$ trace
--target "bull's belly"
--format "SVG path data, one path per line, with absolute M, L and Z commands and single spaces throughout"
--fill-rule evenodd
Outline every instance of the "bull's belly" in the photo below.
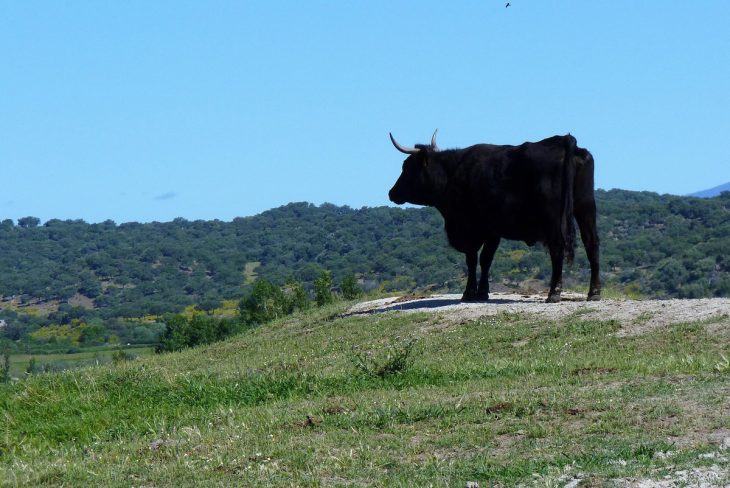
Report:
M 521 241 L 525 242 L 529 246 L 534 246 L 536 243 L 545 241 L 545 237 L 542 233 L 538 232 L 503 232 L 501 237 L 508 240 Z
M 482 232 L 468 233 L 447 233 L 447 237 L 450 245 L 459 252 L 465 253 L 469 253 L 478 251 L 484 243 L 497 237 L 503 239 L 525 242 L 529 246 L 533 246 L 538 243 L 544 243 L 546 239 L 543 232 L 538 229 L 534 228 L 532 229 L 524 229 L 517 231 L 513 229 L 486 229 Z
M 470 253 L 477 252 L 484 242 L 486 240 L 476 236 L 455 235 L 452 233 L 447 233 L 448 241 L 451 247 L 460 252 L 465 253 Z
M 496 238 L 525 242 L 529 246 L 547 242 L 550 231 L 544 222 L 551 222 L 556 219 L 536 215 L 523 209 L 513 209 L 513 213 L 505 212 L 505 213 L 474 216 L 472 221 L 445 221 L 445 228 L 449 243 L 456 250 L 465 253 L 476 252 L 487 241 Z M 559 233 L 559 229 L 554 229 L 553 233 Z M 504 216 L 509 214 L 509 218 Z

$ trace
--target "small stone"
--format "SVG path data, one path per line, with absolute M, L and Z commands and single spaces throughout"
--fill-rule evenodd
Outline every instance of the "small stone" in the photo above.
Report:
M 479 488 L 479 483 L 475 481 L 469 481 L 465 483 L 465 488 Z

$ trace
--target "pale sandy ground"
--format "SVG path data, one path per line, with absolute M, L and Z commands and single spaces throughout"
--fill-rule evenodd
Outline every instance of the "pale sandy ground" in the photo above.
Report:
M 563 302 L 556 304 L 544 304 L 545 295 L 526 295 L 510 293 L 491 293 L 489 302 L 477 303 L 460 303 L 460 295 L 435 295 L 425 298 L 411 299 L 395 297 L 360 303 L 350 309 L 349 314 L 355 315 L 392 312 L 400 313 L 428 312 L 438 314 L 443 320 L 445 326 L 484 316 L 493 316 L 502 313 L 519 313 L 552 320 L 578 315 L 586 319 L 615 320 L 621 327 L 616 335 L 623 336 L 640 335 L 659 328 L 678 323 L 697 321 L 705 321 L 708 332 L 725 335 L 730 333 L 730 298 L 698 299 L 644 300 L 614 300 L 604 299 L 598 302 L 586 302 L 583 295 L 563 292 Z M 717 440 L 718 452 L 705 454 L 717 462 L 711 466 L 678 471 L 661 479 L 629 480 L 614 480 L 621 486 L 640 488 L 660 488 L 687 487 L 709 488 L 720 487 L 730 488 L 730 431 L 723 431 Z M 545 479 L 545 486 L 557 486 L 572 488 L 582 487 L 580 473 L 566 472 L 551 482 Z M 670 458 L 673 453 L 662 453 Z
M 544 303 L 545 295 L 526 295 L 510 293 L 491 293 L 489 301 L 476 303 L 460 303 L 460 295 L 453 294 L 433 295 L 429 297 L 405 301 L 401 298 L 395 297 L 359 303 L 349 310 L 351 314 L 366 314 L 396 311 L 409 313 L 416 312 L 430 312 L 442 314 L 446 321 L 460 321 L 503 313 L 517 313 L 543 317 L 550 320 L 554 320 L 577 314 L 586 319 L 616 320 L 621 326 L 620 336 L 636 335 L 671 324 L 693 321 L 700 321 L 730 315 L 730 298 L 650 300 L 612 300 L 606 299 L 596 302 L 586 302 L 584 296 L 572 293 L 564 292 L 562 302 L 555 304 Z

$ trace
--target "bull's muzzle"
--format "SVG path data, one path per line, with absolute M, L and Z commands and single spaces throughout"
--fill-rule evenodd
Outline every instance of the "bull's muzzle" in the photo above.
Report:
M 407 200 L 396 194 L 395 187 L 390 190 L 388 195 L 391 202 L 392 202 L 399 205 L 406 203 L 406 201 Z

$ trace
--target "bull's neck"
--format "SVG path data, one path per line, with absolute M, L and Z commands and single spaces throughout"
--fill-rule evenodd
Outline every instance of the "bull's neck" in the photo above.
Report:
M 432 187 L 430 198 L 431 202 L 428 204 L 438 210 L 444 218 L 453 210 L 454 202 L 450 202 L 449 186 L 454 170 L 454 162 L 448 157 L 444 157 L 445 153 L 437 153 L 432 156 L 432 159 L 429 164 L 429 170 Z

